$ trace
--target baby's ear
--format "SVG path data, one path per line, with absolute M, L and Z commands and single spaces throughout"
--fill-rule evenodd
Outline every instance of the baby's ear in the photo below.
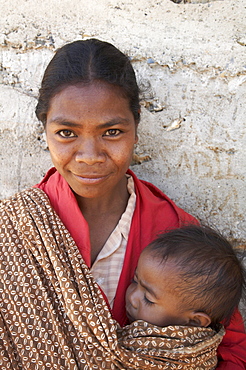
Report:
M 192 312 L 190 316 L 189 325 L 199 327 L 197 326 L 204 327 L 208 327 L 211 322 L 211 320 L 209 316 L 205 313 L 201 312 Z

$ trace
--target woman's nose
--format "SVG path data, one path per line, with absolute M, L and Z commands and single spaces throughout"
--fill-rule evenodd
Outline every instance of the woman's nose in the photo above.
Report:
M 87 164 L 88 165 L 92 165 L 96 163 L 101 163 L 105 161 L 106 157 L 106 156 L 100 144 L 96 139 L 92 138 L 85 138 L 87 139 L 82 139 L 76 152 L 75 157 L 76 161 L 79 162 L 83 162 Z

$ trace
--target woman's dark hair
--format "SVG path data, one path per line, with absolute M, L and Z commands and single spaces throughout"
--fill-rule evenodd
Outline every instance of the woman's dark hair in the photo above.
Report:
M 184 310 L 192 308 L 205 313 L 211 317 L 211 327 L 217 328 L 221 322 L 228 323 L 245 290 L 245 269 L 242 263 L 237 256 L 230 243 L 219 233 L 213 229 L 207 226 L 189 225 L 162 234 L 147 247 L 151 252 L 153 256 L 159 259 L 161 264 L 165 264 L 167 260 L 172 262 L 177 269 L 179 286 L 172 288 L 181 298 Z
M 46 68 L 39 93 L 38 103 L 36 107 L 36 116 L 45 126 L 50 102 L 51 98 L 65 87 L 70 85 L 74 85 L 80 83 L 89 84 L 97 80 L 106 82 L 120 87 L 124 97 L 128 99 L 130 109 L 134 116 L 135 122 L 138 123 L 140 119 L 139 89 L 136 81 L 136 77 L 132 66 L 128 57 L 110 43 L 101 41 L 96 39 L 90 39 L 86 40 L 81 40 L 70 43 L 58 49 L 56 53 Z

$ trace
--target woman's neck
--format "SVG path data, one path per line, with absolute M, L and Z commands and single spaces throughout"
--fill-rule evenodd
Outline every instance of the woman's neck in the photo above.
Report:
M 89 216 L 96 216 L 113 213 L 117 213 L 119 212 L 123 213 L 126 207 L 129 198 L 129 194 L 127 188 L 127 179 L 125 176 L 115 189 L 109 193 L 103 193 L 100 197 L 92 198 L 85 198 L 75 194 L 79 207 L 85 218 L 87 214 Z
M 114 191 L 99 198 L 86 199 L 81 197 L 76 196 L 79 206 L 89 226 L 90 233 L 91 249 L 91 264 L 93 264 L 98 254 L 101 250 L 103 246 L 112 232 L 115 228 L 119 221 L 127 206 L 129 195 L 127 188 L 127 178 L 125 178 L 121 185 Z

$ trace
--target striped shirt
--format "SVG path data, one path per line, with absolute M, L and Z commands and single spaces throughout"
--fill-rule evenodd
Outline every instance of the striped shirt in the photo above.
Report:
M 123 265 L 127 242 L 131 224 L 132 217 L 135 209 L 136 197 L 133 178 L 130 176 L 128 180 L 127 188 L 130 195 L 126 209 L 115 228 L 110 235 L 97 257 L 91 269 L 94 278 L 103 290 L 107 297 L 111 307 L 113 306 L 115 294 Z

